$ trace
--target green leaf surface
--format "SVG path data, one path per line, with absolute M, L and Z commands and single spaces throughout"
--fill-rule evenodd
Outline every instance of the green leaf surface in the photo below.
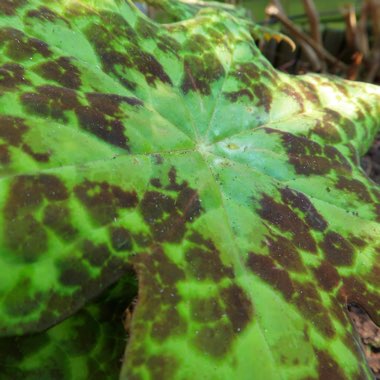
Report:
M 380 127 L 380 88 L 319 75 L 291 76 L 275 71 L 257 49 L 252 36 L 261 32 L 231 8 L 192 2 L 153 1 L 164 10 L 172 9 L 176 23 L 160 24 L 151 21 L 128 0 L 86 1 L 1 0 L 0 5 L 0 266 L 2 274 L 0 284 L 0 379 L 113 379 L 132 380 L 159 379 L 368 379 L 372 377 L 346 311 L 346 303 L 359 303 L 380 323 L 380 222 L 379 187 L 368 179 L 358 165 L 358 156 L 366 151 Z M 131 266 L 138 276 L 138 302 L 131 322 L 130 337 L 123 357 L 126 334 L 123 329 L 122 312 L 129 304 L 135 286 Z
M 131 279 L 131 273 L 128 273 L 115 285 L 97 299 L 71 317 L 46 332 L 23 336 L 0 338 L 0 345 L 1 369 L 0 378 L 5 380 L 12 379 L 42 380 L 69 379 L 96 379 L 107 380 L 117 379 L 120 371 L 121 359 L 125 345 L 125 331 L 121 321 L 126 302 L 132 301 L 136 285 Z

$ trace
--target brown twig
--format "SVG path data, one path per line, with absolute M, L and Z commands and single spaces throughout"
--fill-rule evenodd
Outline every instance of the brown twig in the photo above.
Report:
M 372 26 L 375 39 L 379 39 L 380 37 L 380 0 L 367 0 L 367 1 L 369 5 L 370 14 L 372 17 Z
M 311 37 L 314 41 L 320 45 L 322 44 L 321 32 L 320 29 L 320 22 L 319 15 L 317 11 L 313 0 L 303 0 L 303 3 L 305 11 L 309 21 L 310 27 L 310 33 Z
M 367 75 L 365 79 L 369 82 L 373 82 L 377 75 L 380 69 L 380 0 L 367 0 L 369 12 L 371 16 L 372 25 L 373 33 L 373 48 L 370 54 L 370 61 L 369 70 Z
M 286 15 L 286 13 L 282 5 L 280 0 L 271 0 L 270 3 L 278 9 L 281 14 Z
M 365 79 L 368 82 L 373 82 L 377 75 L 380 69 L 380 46 L 378 46 L 371 54 L 372 58 L 369 70 L 367 75 Z
M 345 20 L 346 27 L 345 29 L 346 39 L 348 46 L 352 51 L 357 51 L 358 49 L 357 36 L 357 22 L 355 10 L 352 4 L 348 4 L 344 9 L 343 15 Z
M 354 52 L 352 59 L 352 63 L 349 67 L 347 72 L 346 79 L 352 80 L 356 80 L 358 77 L 360 68 L 362 64 L 363 58 L 363 54 L 360 52 L 356 52 L 355 54 Z
M 323 64 L 316 53 L 312 47 L 308 45 L 305 41 L 301 40 L 297 40 L 302 49 L 304 53 L 307 57 L 312 67 L 312 71 L 318 72 L 323 71 L 324 66 Z
M 363 54 L 364 58 L 367 58 L 369 54 L 369 43 L 367 30 L 367 26 L 369 10 L 368 2 L 364 1 L 361 9 L 361 13 L 357 26 L 357 40 L 359 51 Z
M 296 39 L 303 52 L 306 56 L 311 65 L 312 70 L 318 72 L 322 70 L 322 64 L 320 60 L 314 50 L 306 43 L 301 39 L 297 38 L 297 36 L 295 36 Z M 284 9 L 282 5 L 280 0 L 271 0 L 271 4 L 278 9 L 281 14 L 285 17 L 287 17 Z M 267 16 L 271 16 L 269 15 L 267 14 Z
M 303 0 L 304 8 L 309 21 L 311 38 L 318 44 L 322 47 L 322 40 L 320 28 L 320 22 L 319 15 L 316 9 L 315 5 L 314 0 Z M 319 60 L 318 58 L 319 71 L 326 72 L 326 65 L 324 60 Z M 303 44 L 311 49 L 309 50 L 313 49 L 305 43 Z M 316 56 L 316 54 L 313 50 L 314 56 Z M 303 49 L 305 49 L 304 45 Z M 317 58 L 319 57 L 314 57 Z
M 348 67 L 344 63 L 337 59 L 319 44 L 315 42 L 312 38 L 308 36 L 299 29 L 287 16 L 280 12 L 280 11 L 276 6 L 272 4 L 266 8 L 266 13 L 270 16 L 274 17 L 280 21 L 288 30 L 294 37 L 305 42 L 306 43 L 311 46 L 319 57 L 334 65 L 342 70 L 347 71 Z

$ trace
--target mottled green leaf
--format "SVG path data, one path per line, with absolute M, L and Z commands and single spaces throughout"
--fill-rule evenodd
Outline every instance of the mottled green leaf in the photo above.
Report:
M 313 75 L 294 77 L 275 71 L 257 49 L 253 40 L 261 31 L 231 8 L 185 1 L 151 1 L 174 15 L 175 23 L 157 24 L 145 16 L 128 0 L 86 1 L 1 0 L 0 5 L 0 265 L 2 277 L 0 284 L 1 377 L 16 379 L 63 379 L 114 378 L 121 367 L 121 379 L 363 379 L 372 378 L 346 311 L 346 303 L 359 303 L 380 323 L 380 242 L 380 191 L 358 167 L 358 156 L 366 151 L 380 125 L 380 89 L 372 85 Z M 121 318 L 134 290 L 132 266 L 138 277 L 138 301 L 131 324 L 130 337 L 122 360 L 125 337 Z
M 125 331 L 121 322 L 125 307 L 125 303 L 132 300 L 136 287 L 131 280 L 131 273 L 129 273 L 98 299 L 69 318 L 46 332 L 23 336 L 13 336 L 0 339 L 0 358 L 1 379 L 55 380 L 62 379 L 117 379 L 120 371 L 121 359 L 125 345 Z

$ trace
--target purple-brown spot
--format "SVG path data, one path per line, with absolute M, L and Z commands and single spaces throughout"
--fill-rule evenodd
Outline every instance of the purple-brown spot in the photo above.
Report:
M 285 269 L 290 270 L 297 272 L 304 272 L 305 270 L 302 260 L 297 250 L 292 242 L 288 239 L 280 235 L 276 235 L 272 234 L 272 236 L 266 236 L 265 240 L 269 251 L 270 257 L 272 258 Z
M 263 107 L 267 113 L 269 113 L 271 106 L 271 105 L 273 98 L 271 91 L 266 85 L 259 83 L 254 85 L 253 90 L 255 96 L 258 101 L 257 105 Z
M 225 305 L 225 310 L 228 317 L 231 323 L 233 331 L 238 332 L 243 331 L 252 319 L 253 315 L 253 307 L 251 302 L 242 288 L 236 284 L 233 284 L 228 287 L 221 290 L 221 296 L 224 301 Z
M 315 350 L 318 363 L 318 380 L 334 379 L 335 380 L 346 380 L 347 378 L 336 361 L 328 354 L 326 352 L 319 350 Z
M 181 298 L 177 290 L 177 283 L 185 279 L 185 274 L 182 269 L 168 258 L 160 247 L 156 245 L 149 254 L 141 254 L 135 257 L 135 268 L 138 274 L 140 288 L 139 299 L 139 303 L 136 309 L 136 320 L 143 321 L 151 321 L 151 334 L 153 338 L 159 341 L 163 341 L 171 335 L 184 334 L 187 327 L 185 321 L 181 316 L 175 306 L 180 302 Z
M 41 6 L 36 9 L 31 10 L 27 12 L 27 17 L 32 18 L 36 18 L 43 21 L 54 22 L 58 20 L 64 21 L 67 25 L 69 25 L 68 21 L 63 18 L 49 8 L 45 6 Z
M 67 117 L 65 114 L 66 111 L 71 111 L 80 107 L 80 104 L 78 100 L 76 91 L 68 88 L 60 87 L 49 85 L 45 85 L 37 88 L 37 92 L 28 92 L 21 95 L 20 100 L 28 112 L 34 113 L 43 116 L 49 116 L 55 119 L 67 122 Z
M 195 298 L 191 300 L 190 305 L 190 311 L 192 320 L 200 323 L 204 323 L 216 321 L 222 318 L 224 312 L 219 301 L 217 297 L 206 297 L 204 298 Z
M 264 194 L 260 202 L 261 208 L 259 211 L 259 215 L 265 220 L 282 231 L 292 233 L 295 246 L 302 249 L 312 252 L 316 252 L 316 244 L 314 239 L 310 233 L 310 228 L 287 204 L 278 203 L 268 195 Z
M 331 170 L 346 173 L 351 171 L 351 166 L 338 150 L 330 146 L 326 146 L 323 148 L 319 144 L 304 137 L 297 136 L 290 133 L 277 131 L 269 128 L 265 128 L 265 133 L 271 133 L 280 134 L 284 146 L 289 156 L 288 162 L 293 165 L 296 173 L 307 176 L 312 175 L 323 175 L 328 174 Z
M 316 209 L 307 196 L 302 193 L 292 189 L 288 188 L 280 189 L 282 200 L 294 209 L 300 210 L 303 214 L 305 218 L 306 223 L 313 229 L 319 231 L 323 231 L 327 228 L 327 223 L 322 216 Z
M 152 379 L 160 379 L 158 378 L 167 379 L 172 379 L 176 377 L 176 373 L 179 367 L 178 358 L 176 357 L 170 356 L 166 354 L 162 354 L 156 355 L 151 356 L 146 359 L 148 371 L 149 371 Z M 129 375 L 127 379 L 130 379 Z
M 224 264 L 220 256 L 221 254 L 214 245 L 211 249 L 200 247 L 194 247 L 187 250 L 185 254 L 185 259 L 189 270 L 193 277 L 202 280 L 210 279 L 214 281 L 219 282 L 225 278 L 233 278 L 234 276 L 233 268 Z
M 154 86 L 157 80 L 163 83 L 171 84 L 171 80 L 158 60 L 151 54 L 142 50 L 138 45 L 138 41 L 136 33 L 123 17 L 115 13 L 102 11 L 100 16 L 104 18 L 104 22 L 107 23 L 107 28 L 97 24 L 93 24 L 87 29 L 86 34 L 94 47 L 102 63 L 104 71 L 113 75 L 125 86 L 131 89 L 135 88 L 136 84 L 128 77 L 128 69 L 132 68 L 138 71 L 144 76 L 146 81 L 149 85 Z M 109 43 L 113 35 L 117 35 L 130 43 L 125 45 L 122 52 L 115 49 L 113 43 Z
M 233 330 L 231 325 L 221 320 L 211 326 L 206 326 L 200 329 L 197 335 L 194 337 L 193 342 L 194 346 L 203 354 L 207 354 L 213 357 L 220 358 L 226 355 L 230 349 L 233 342 L 236 334 Z
M 140 209 L 144 219 L 148 224 L 155 239 L 160 242 L 165 241 L 177 242 L 182 239 L 186 231 L 186 223 L 192 223 L 201 214 L 202 210 L 198 194 L 195 190 L 190 188 L 186 182 L 178 184 L 176 180 L 176 173 L 173 167 L 169 172 L 169 185 L 164 188 L 168 189 L 177 193 L 173 195 L 157 191 L 149 191 L 145 193 L 140 205 Z
M 44 210 L 43 222 L 46 226 L 50 228 L 61 238 L 66 241 L 70 241 L 76 237 L 78 231 L 72 226 L 71 221 L 71 215 L 70 211 L 66 206 L 59 204 L 48 204 Z
M 252 272 L 258 276 L 271 287 L 273 287 L 277 290 L 280 291 L 286 300 L 290 300 L 294 293 L 295 292 L 292 281 L 287 271 L 277 266 L 272 259 L 268 256 L 250 253 L 247 261 L 247 265 Z
M 89 262 L 93 266 L 102 267 L 111 255 L 111 253 L 106 244 L 99 244 L 97 245 L 92 242 L 86 239 L 82 244 L 83 258 Z
M 50 151 L 43 153 L 34 152 L 30 146 L 24 143 L 22 146 L 22 150 L 36 161 L 39 162 L 44 163 L 49 162 L 51 154 L 51 152 Z
M 25 77 L 25 70 L 23 66 L 19 64 L 15 63 L 5 63 L 0 68 L 0 86 L 4 92 L 4 90 L 11 90 L 16 88 L 22 85 L 30 85 L 30 83 Z
M 131 250 L 133 245 L 132 238 L 132 237 L 129 231 L 123 227 L 111 227 L 110 231 L 111 243 L 113 248 L 117 251 L 129 251 Z
M 319 245 L 323 251 L 327 260 L 333 265 L 342 266 L 348 266 L 352 265 L 354 256 L 354 250 L 352 246 L 344 237 L 339 234 L 335 232 L 328 232 L 324 237 L 324 239 Z
M 292 86 L 288 84 L 283 84 L 281 88 L 279 89 L 280 91 L 285 93 L 288 96 L 292 98 L 298 103 L 300 109 L 300 113 L 304 111 L 304 100 L 301 92 Z
M 318 94 L 318 90 L 317 88 L 314 84 L 306 82 L 307 81 L 299 80 L 298 84 L 300 88 L 299 92 L 302 93 L 306 100 L 313 104 L 318 105 L 320 104 L 320 100 Z
M 75 186 L 74 191 L 77 197 L 84 205 L 87 209 L 95 223 L 102 225 L 109 223 L 117 217 L 119 209 L 135 208 L 137 204 L 137 194 L 133 191 L 126 191 L 118 186 L 109 184 L 106 182 L 100 182 L 85 180 L 82 184 Z
M 343 286 L 340 290 L 346 304 L 354 303 L 360 305 L 370 316 L 373 321 L 378 325 L 380 324 L 379 312 L 380 308 L 380 303 L 378 295 L 378 290 L 375 288 L 371 290 L 362 279 L 357 276 L 351 276 L 343 278 Z M 378 281 L 378 278 L 375 280 Z M 367 277 L 365 280 L 367 281 Z
M 32 211 L 38 207 L 44 198 L 50 201 L 60 201 L 68 198 L 68 193 L 66 188 L 62 181 L 59 178 L 52 175 L 37 175 L 33 176 L 18 176 L 13 183 L 9 195 L 5 209 L 5 214 L 8 219 L 12 219 L 19 215 L 24 215 L 27 210 Z
M 50 49 L 46 43 L 38 39 L 34 38 L 29 38 L 22 32 L 16 29 L 12 28 L 2 28 L 0 31 L 0 45 L 4 44 L 5 48 L 5 53 L 8 57 L 17 61 L 22 61 L 33 58 L 34 54 L 39 54 L 46 58 L 51 55 Z
M 57 262 L 57 268 L 60 273 L 59 280 L 62 285 L 70 287 L 80 286 L 87 282 L 91 277 L 82 260 L 78 259 L 74 257 L 68 257 Z
M 337 129 L 334 125 L 329 122 L 325 121 L 324 117 L 322 120 L 318 120 L 317 119 L 315 127 L 312 129 L 312 133 L 313 132 L 329 143 L 338 143 L 341 141 L 341 137 Z
M 324 306 L 321 298 L 314 286 L 314 284 L 297 282 L 295 283 L 296 295 L 294 301 L 298 308 L 298 309 L 308 321 L 309 321 L 318 329 L 320 333 L 330 338 L 334 336 L 336 332 L 325 306 Z
M 152 325 L 151 336 L 156 340 L 160 342 L 164 342 L 167 338 L 173 335 L 183 335 L 186 331 L 186 323 L 179 313 L 175 308 L 165 308 L 160 311 L 160 315 Z
M 1 0 L 0 5 L 0 13 L 2 13 L 6 15 L 7 16 L 14 16 L 18 9 L 19 8 L 25 5 L 26 1 L 27 0 Z
M 340 278 L 339 274 L 335 268 L 334 266 L 329 263 L 325 262 L 323 262 L 318 267 L 313 269 L 314 274 L 320 286 L 327 291 L 331 291 L 332 290 L 338 286 L 340 282 Z
M 24 262 L 31 263 L 35 261 L 46 252 L 48 239 L 44 226 L 31 214 L 27 214 L 8 220 L 4 226 L 5 243 L 9 250 L 11 251 L 12 257 Z
M 38 292 L 34 293 L 32 290 L 33 288 L 31 280 L 28 278 L 21 278 L 11 290 L 7 293 L 2 302 L 3 306 L 6 311 L 8 315 L 15 317 L 22 317 L 32 313 L 39 308 L 42 294 Z
M 72 63 L 72 59 L 68 57 L 60 57 L 55 60 L 47 61 L 34 68 L 34 71 L 41 75 L 45 79 L 49 80 L 54 81 L 64 87 L 73 89 L 77 89 L 81 86 L 80 72 L 78 68 Z
M 4 144 L 0 144 L 0 163 L 4 165 L 5 165 L 9 164 L 11 160 L 11 156 L 10 154 L 8 145 Z
M 356 179 L 343 176 L 339 176 L 337 182 L 335 186 L 337 189 L 352 193 L 358 198 L 363 201 L 367 203 L 372 203 L 372 199 L 369 192 L 367 188 L 363 183 Z
M 23 136 L 29 129 L 22 118 L 12 117 L 14 116 L 0 115 L 0 138 L 6 141 L 10 145 L 15 146 L 19 146 L 22 142 Z
M 184 76 L 181 87 L 183 92 L 186 94 L 190 91 L 198 92 L 203 95 L 211 95 L 211 84 L 221 78 L 225 74 L 224 69 L 214 52 L 212 47 L 207 39 L 202 34 L 194 34 L 187 40 L 185 48 L 188 52 L 185 56 L 184 61 Z M 198 56 L 200 51 L 202 51 L 202 56 Z

